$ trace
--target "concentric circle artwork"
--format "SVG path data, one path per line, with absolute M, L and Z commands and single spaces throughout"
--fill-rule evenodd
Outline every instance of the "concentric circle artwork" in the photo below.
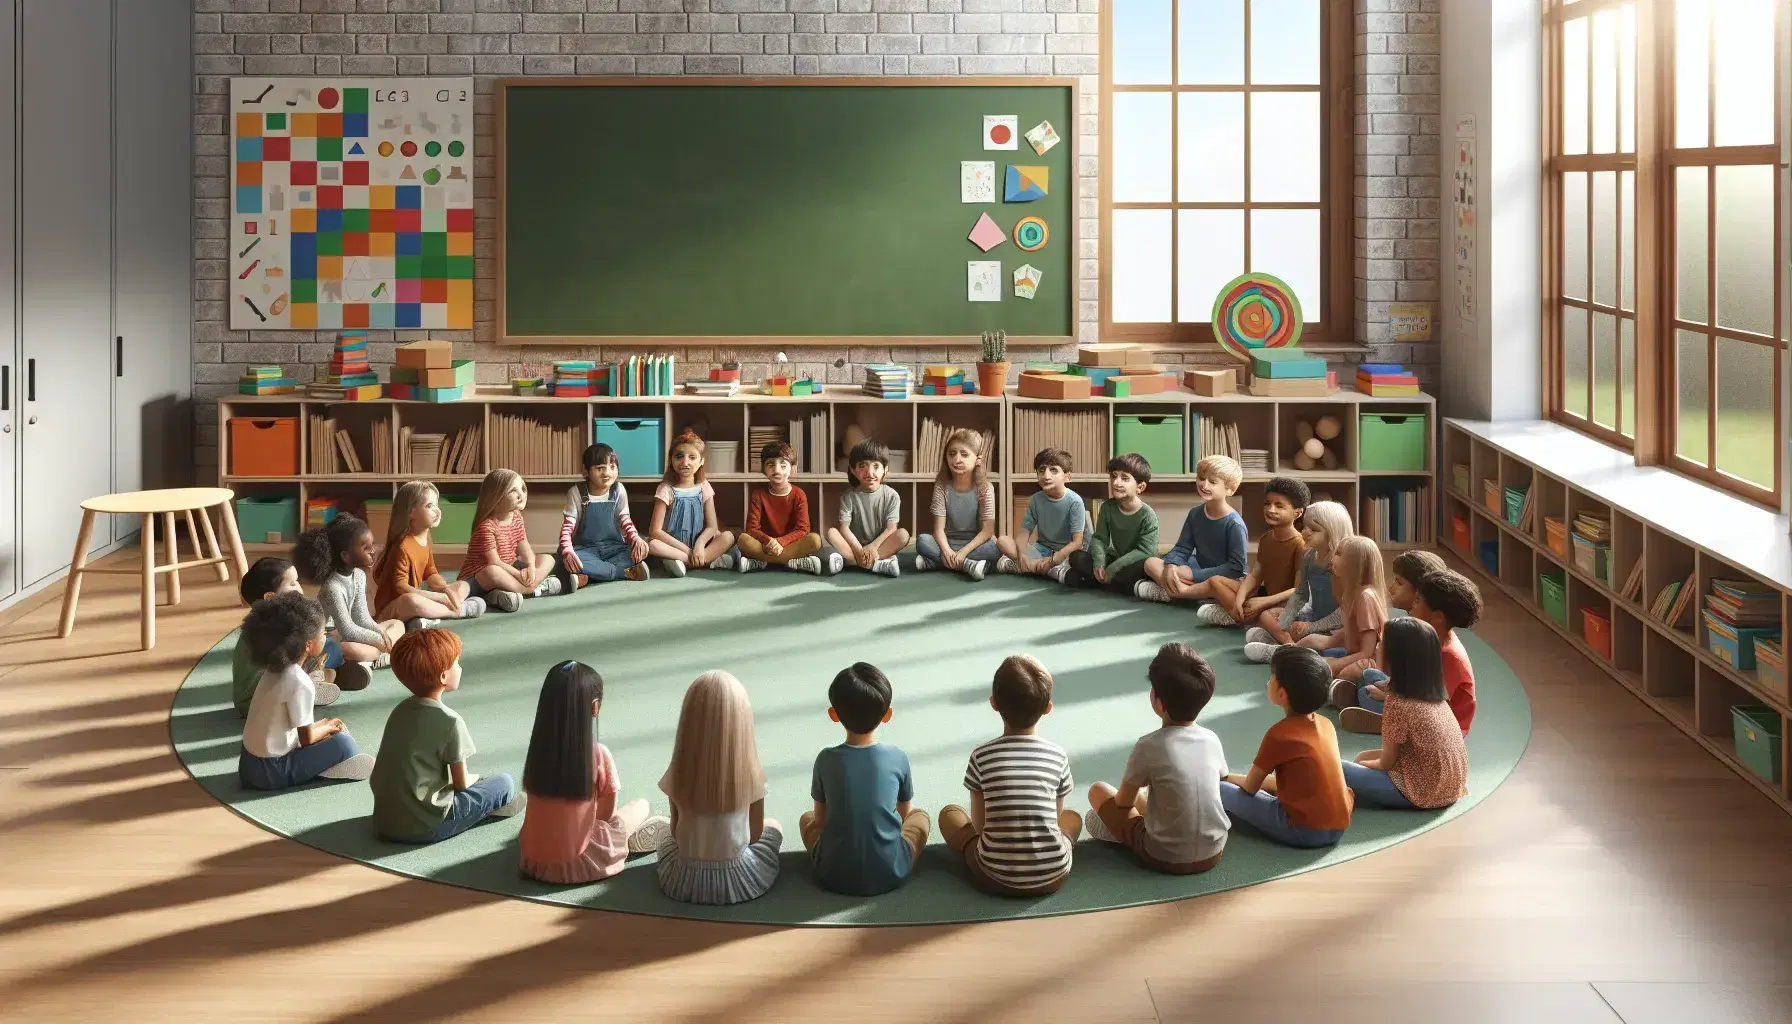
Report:
M 1297 344 L 1303 328 L 1303 319 L 1299 302 L 1289 287 L 1278 278 L 1263 273 L 1245 273 L 1223 287 L 1214 301 L 1211 313 L 1212 330 L 1219 344 L 1240 359 L 1249 360 L 1251 351 L 1256 349 L 1289 347 Z
M 1013 240 L 1017 247 L 1024 251 L 1036 251 L 1044 247 L 1049 239 L 1049 227 L 1043 219 L 1037 216 L 1022 217 L 1015 225 L 1012 234 Z

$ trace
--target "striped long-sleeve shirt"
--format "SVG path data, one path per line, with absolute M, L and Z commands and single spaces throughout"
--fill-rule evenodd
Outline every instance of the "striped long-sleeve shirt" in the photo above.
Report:
M 566 505 L 563 509 L 563 522 L 561 527 L 559 549 L 563 554 L 572 551 L 573 539 L 580 520 L 587 511 L 587 506 L 591 504 L 610 504 L 618 518 L 620 531 L 625 541 L 631 544 L 638 538 L 638 532 L 631 517 L 627 493 L 621 482 L 612 485 L 607 495 L 601 498 L 591 497 L 588 484 L 579 484 L 569 489 Z

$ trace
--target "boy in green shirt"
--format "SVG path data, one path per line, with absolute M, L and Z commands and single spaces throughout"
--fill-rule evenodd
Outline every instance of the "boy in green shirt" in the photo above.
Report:
M 1121 596 L 1131 596 L 1135 583 L 1145 578 L 1144 561 L 1157 554 L 1159 524 L 1155 511 L 1141 499 L 1151 477 L 1150 463 L 1136 452 L 1112 457 L 1108 464 L 1110 500 L 1101 507 L 1089 550 L 1071 554 L 1063 583 L 1076 587 L 1103 587 Z

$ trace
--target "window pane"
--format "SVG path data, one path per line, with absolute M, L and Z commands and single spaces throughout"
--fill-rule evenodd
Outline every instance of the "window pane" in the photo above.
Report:
M 1774 431 L 1775 353 L 1771 347 L 1728 339 L 1718 339 L 1718 364 L 1717 469 L 1765 487 L 1772 487 L 1774 480 L 1774 462 L 1777 456 Z
M 1320 141 L 1320 99 L 1318 93 L 1257 93 L 1250 97 L 1251 141 L 1251 200 L 1255 202 L 1319 202 L 1322 155 Z
M 1251 0 L 1251 80 L 1253 84 L 1318 84 L 1320 80 L 1320 0 Z
M 1608 9 L 1595 14 L 1593 20 L 1592 91 L 1593 98 L 1592 147 L 1595 153 L 1615 152 L 1617 131 L 1617 37 L 1616 13 Z
M 1635 207 L 1634 172 L 1626 171 L 1620 173 L 1620 242 L 1621 308 L 1634 311 L 1636 304 L 1636 293 L 1634 277 L 1635 251 Z
M 1626 4 L 1620 9 L 1619 62 L 1620 73 L 1619 100 L 1620 151 L 1628 153 L 1635 152 L 1636 46 L 1636 20 L 1635 4 Z
M 1242 93 L 1183 93 L 1177 99 L 1179 125 L 1178 202 L 1242 202 L 1244 198 L 1244 98 Z
M 1627 437 L 1635 437 L 1635 353 L 1634 322 L 1628 319 L 1620 320 L 1620 347 L 1619 366 L 1621 377 L 1621 416 L 1620 433 Z
M 1179 212 L 1178 233 L 1178 319 L 1184 322 L 1208 322 L 1215 299 L 1226 284 L 1244 271 L 1244 215 L 1242 210 L 1185 210 Z
M 1562 30 L 1562 152 L 1569 155 L 1585 154 L 1587 150 L 1588 84 L 1588 32 L 1587 19 L 1580 18 L 1563 23 Z
M 1113 199 L 1117 202 L 1167 202 L 1171 200 L 1170 177 L 1170 115 L 1171 99 L 1169 93 L 1120 93 L 1113 96 L 1114 127 L 1113 132 Z
M 1773 144 L 1774 140 L 1775 50 L 1774 0 L 1725 0 L 1715 6 L 1714 38 L 1717 55 L 1715 79 L 1715 144 L 1719 146 Z
M 1566 412 L 1584 418 L 1588 415 L 1588 360 L 1587 311 L 1566 305 L 1563 309 L 1563 407 Z
M 1562 217 L 1563 253 L 1562 294 L 1567 297 L 1582 299 L 1588 298 L 1588 265 L 1587 176 L 1585 172 L 1566 172 L 1563 176 L 1563 208 Z
M 1321 253 L 1321 218 L 1319 210 L 1254 210 L 1251 215 L 1250 270 L 1267 273 L 1278 277 L 1289 286 L 1300 306 L 1305 320 L 1315 322 L 1322 320 L 1320 277 Z
M 1717 321 L 1720 326 L 1772 336 L 1774 332 L 1773 292 L 1775 268 L 1773 209 L 1774 167 L 1762 165 L 1717 167 L 1717 237 L 1716 241 L 1717 281 Z
M 1680 319 L 1700 323 L 1707 323 L 1707 240 L 1708 232 L 1707 209 L 1708 170 L 1701 167 L 1683 167 L 1677 169 L 1675 178 L 1677 294 L 1677 314 Z
M 1592 316 L 1593 338 L 1593 401 L 1592 418 L 1595 423 L 1613 429 L 1617 427 L 1617 397 L 1618 390 L 1616 318 L 1610 314 L 1594 312 Z
M 1700 465 L 1709 465 L 1708 382 L 1707 335 L 1682 330 L 1677 332 L 1676 380 L 1677 404 L 1675 420 L 1675 453 Z
M 1242 84 L 1244 80 L 1244 0 L 1181 0 L 1178 10 L 1178 80 L 1185 84 Z M 1167 41 L 1170 33 L 1166 30 L 1164 36 Z
M 1110 42 L 1112 52 L 1112 81 L 1118 84 L 1167 84 L 1171 83 L 1171 0 L 1114 0 Z
M 1674 41 L 1676 89 L 1674 107 L 1676 146 L 1700 148 L 1709 145 L 1709 59 L 1708 12 L 1706 0 L 1678 0 Z
M 1112 318 L 1114 322 L 1137 322 L 1164 323 L 1170 321 L 1171 235 L 1169 210 L 1113 210 L 1112 215 Z
M 1617 303 L 1617 225 L 1616 172 L 1603 171 L 1592 174 L 1593 232 L 1592 249 L 1594 302 L 1614 307 Z

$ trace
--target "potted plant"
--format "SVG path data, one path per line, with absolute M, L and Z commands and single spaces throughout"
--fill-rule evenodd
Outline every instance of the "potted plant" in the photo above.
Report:
M 984 331 L 981 336 L 981 349 L 979 363 L 977 364 L 979 394 L 999 396 L 1005 392 L 1009 365 L 1007 358 L 1005 331 Z

